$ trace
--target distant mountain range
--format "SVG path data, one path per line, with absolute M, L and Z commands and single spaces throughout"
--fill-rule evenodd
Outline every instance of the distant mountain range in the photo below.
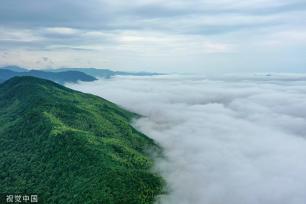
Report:
M 57 69 L 49 69 L 48 71 L 54 72 L 71 71 L 78 71 L 83 72 L 89 75 L 96 77 L 109 78 L 115 76 L 122 75 L 129 76 L 127 75 L 134 76 L 146 76 L 161 75 L 160 73 L 146 72 L 130 72 L 118 71 L 114 71 L 107 69 L 88 68 L 61 68 Z
M 121 203 L 129 204 L 154 203 L 156 197 L 164 192 L 164 180 L 157 174 L 152 172 L 154 161 L 150 153 L 160 155 L 162 151 L 154 141 L 138 131 L 130 125 L 130 121 L 137 115 L 125 110 L 110 102 L 96 96 L 75 91 L 50 81 L 33 77 L 13 77 L 0 85 L 0 178 L 0 194 L 9 193 L 19 193 L 23 194 L 34 193 L 39 195 L 40 203 Z
M 16 66 L 4 66 L 6 67 L 1 67 L 0 69 L 5 69 L 10 70 L 16 72 L 25 72 L 29 71 L 29 69 L 23 68 Z
M 87 68 L 68 68 L 48 69 L 44 70 L 34 69 L 38 71 L 36 71 L 30 70 L 26 68 L 15 66 L 7 66 L 3 67 L 0 67 L 0 70 L 9 70 L 14 72 L 18 72 L 20 74 L 16 74 L 13 76 L 22 76 L 21 72 L 22 73 L 27 73 L 27 76 L 34 76 L 43 78 L 62 83 L 65 82 L 75 82 L 78 77 L 82 78 L 77 80 L 81 81 L 94 80 L 93 78 L 85 80 L 85 77 L 81 77 L 81 75 L 79 72 L 81 72 L 85 74 L 93 77 L 102 78 L 110 78 L 114 76 L 148 76 L 161 75 L 160 73 L 148 72 L 133 72 L 117 71 L 113 71 L 109 69 Z M 66 73 L 75 74 L 71 76 L 71 80 L 67 75 L 63 76 L 64 74 L 60 77 L 51 73 Z M 1 79 L 1 72 L 0 74 L 0 81 Z M 78 71 L 79 74 L 77 74 Z
M 66 82 L 74 83 L 78 81 L 85 81 L 87 82 L 97 80 L 95 77 L 79 71 L 68 71 L 54 72 L 35 70 L 29 70 L 17 67 L 11 66 L 7 67 L 0 68 L 0 83 L 1 83 L 13 77 L 18 76 L 32 76 L 50 80 L 61 84 L 68 83 Z

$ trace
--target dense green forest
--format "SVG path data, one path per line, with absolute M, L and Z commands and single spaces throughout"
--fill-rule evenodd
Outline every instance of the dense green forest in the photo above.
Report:
M 77 92 L 47 80 L 30 77 L 15 77 L 0 85 L 0 193 L 37 193 L 45 203 L 116 203 L 120 204 L 131 203 L 153 203 L 156 196 L 163 193 L 164 182 L 160 176 L 150 170 L 154 162 L 148 152 L 154 152 L 161 155 L 161 149 L 152 140 L 136 130 L 130 124 L 130 120 L 137 115 L 127 111 L 110 102 L 93 95 Z

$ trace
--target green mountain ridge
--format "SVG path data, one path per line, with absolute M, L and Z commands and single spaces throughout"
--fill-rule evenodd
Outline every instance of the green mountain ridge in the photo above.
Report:
M 164 181 L 159 175 L 151 171 L 153 160 L 148 151 L 161 155 L 161 149 L 153 140 L 145 136 L 130 125 L 130 121 L 138 115 L 127 111 L 108 101 L 93 95 L 81 93 L 47 80 L 31 77 L 15 77 L 0 85 L 0 193 L 37 193 L 45 203 L 121 203 L 153 203 L 156 197 L 163 192 Z

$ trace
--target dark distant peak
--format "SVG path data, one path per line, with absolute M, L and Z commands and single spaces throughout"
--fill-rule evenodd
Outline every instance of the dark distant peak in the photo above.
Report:
M 28 70 L 28 72 L 45 72 L 42 70 L 38 70 L 30 69 L 32 70 Z
M 66 79 L 66 77 L 69 77 L 69 81 L 67 78 L 67 82 L 75 82 L 79 80 L 82 81 L 93 81 L 97 80 L 96 78 L 86 73 L 80 71 L 76 71 L 73 70 L 69 71 L 65 71 L 54 73 L 56 75 L 60 77 L 64 77 L 62 78 Z
M 8 65 L 10 66 L 5 66 L 0 68 L 0 69 L 4 69 L 16 72 L 24 72 L 28 71 L 28 69 L 13 65 Z
M 3 73 L 15 73 L 17 72 L 7 69 L 1 68 L 0 70 L 0 74 Z
M 65 74 L 70 74 L 81 75 L 85 75 L 90 76 L 80 71 L 76 71 L 70 70 L 68 71 L 64 71 L 58 72 L 56 73 Z
M 109 71 L 112 72 L 112 70 L 104 68 L 100 68 L 86 67 L 65 67 L 63 68 L 53 69 L 54 71 L 59 70 L 63 71 L 64 70 L 84 70 L 82 69 L 91 70 L 105 71 Z

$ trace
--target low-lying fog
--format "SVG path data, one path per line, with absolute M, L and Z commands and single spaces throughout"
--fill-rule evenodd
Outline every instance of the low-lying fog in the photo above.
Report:
M 204 77 L 180 76 L 172 76 L 142 77 L 119 77 L 107 80 L 100 80 L 95 82 L 67 85 L 71 88 L 98 95 L 114 102 L 130 110 L 145 116 L 134 123 L 137 128 L 155 140 L 165 149 L 165 153 L 168 159 L 157 162 L 157 167 L 167 181 L 171 191 L 168 195 L 161 198 L 161 203 L 172 204 L 306 204 L 306 78 L 301 75 L 260 75 L 244 77 L 234 75 L 216 79 L 208 79 Z

